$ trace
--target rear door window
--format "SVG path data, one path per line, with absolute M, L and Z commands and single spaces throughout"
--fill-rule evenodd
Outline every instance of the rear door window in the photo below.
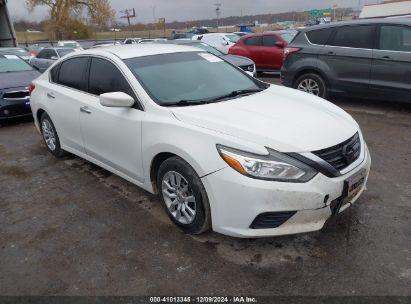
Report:
M 52 70 L 51 68 L 50 74 L 50 78 L 52 82 L 57 83 L 58 83 L 58 74 L 60 66 L 61 65 L 59 65 L 55 66 Z
M 333 38 L 329 45 L 342 47 L 359 48 L 368 49 L 372 49 L 374 44 L 374 33 L 375 25 L 356 25 L 354 26 L 346 26 L 337 28 Z
M 273 35 L 266 35 L 262 37 L 262 45 L 268 47 L 275 47 L 275 43 L 280 40 L 279 39 L 277 36 Z
M 247 45 L 254 46 L 262 46 L 262 37 L 260 36 L 255 36 L 245 39 L 244 43 Z
M 114 64 L 106 60 L 98 58 L 92 58 L 90 69 L 89 78 L 89 93 L 96 95 L 100 95 L 104 93 L 115 92 L 123 92 L 129 95 L 134 98 L 136 98 L 130 86 L 126 80 L 123 75 Z
M 316 30 L 310 31 L 306 33 L 306 35 L 310 43 L 319 45 L 323 45 L 327 44 L 328 41 L 334 28 L 325 28 L 327 29 Z
M 70 87 L 79 90 L 86 91 L 86 79 L 85 75 L 88 62 L 89 58 L 87 57 L 77 57 L 79 58 L 74 58 L 66 60 L 61 63 L 59 71 L 58 83 L 62 85 Z
M 380 28 L 379 49 L 384 50 L 396 51 L 411 52 L 411 27 L 407 26 L 391 25 L 382 25 Z

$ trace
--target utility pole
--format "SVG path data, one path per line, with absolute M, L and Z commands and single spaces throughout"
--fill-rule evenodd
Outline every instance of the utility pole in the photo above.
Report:
M 336 22 L 336 10 L 337 6 L 335 3 L 333 6 L 333 22 Z
M 357 7 L 358 15 L 358 19 L 360 15 L 361 4 L 361 0 L 358 0 L 358 9 Z
M 217 4 L 214 4 L 216 8 L 215 10 L 217 18 L 217 32 L 219 32 L 219 19 L 221 12 L 221 5 L 223 4 L 219 3 L 215 3 Z
M 153 24 L 155 27 L 155 29 L 157 29 L 157 25 L 156 12 L 156 6 L 152 6 L 153 20 Z

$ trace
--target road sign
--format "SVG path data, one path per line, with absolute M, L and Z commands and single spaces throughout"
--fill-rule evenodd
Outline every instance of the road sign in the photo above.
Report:
M 157 21 L 161 24 L 165 24 L 165 18 L 159 18 L 159 21 Z
M 312 9 L 314 10 L 310 10 L 309 14 L 311 15 L 309 16 L 316 17 L 320 16 L 320 11 L 316 9 Z
M 324 10 L 312 9 L 314 10 L 310 10 L 309 13 L 311 17 L 316 17 L 331 16 L 331 10 L 329 9 Z

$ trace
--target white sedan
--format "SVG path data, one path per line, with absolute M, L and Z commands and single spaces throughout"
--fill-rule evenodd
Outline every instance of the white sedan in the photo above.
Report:
M 66 151 L 75 154 L 116 174 L 152 193 L 159 193 L 160 200 L 171 220 L 186 233 L 198 234 L 212 227 L 214 231 L 237 237 L 257 237 L 301 233 L 320 229 L 329 217 L 342 211 L 354 203 L 365 189 L 371 161 L 367 147 L 358 124 L 344 111 L 323 99 L 288 88 L 263 83 L 214 55 L 192 47 L 176 45 L 145 44 L 141 45 L 116 46 L 73 53 L 55 63 L 30 86 L 32 110 L 37 128 L 41 133 L 50 152 L 56 156 L 62 156 Z
M 228 54 L 230 47 L 237 43 L 240 38 L 240 36 L 233 33 L 207 33 L 209 34 L 196 35 L 192 37 L 192 40 L 200 40 L 205 43 L 215 48 L 224 54 Z

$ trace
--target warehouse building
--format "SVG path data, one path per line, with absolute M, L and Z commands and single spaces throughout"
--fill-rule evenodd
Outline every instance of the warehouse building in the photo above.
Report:
M 360 15 L 360 18 L 370 18 L 393 17 L 411 17 L 411 0 L 392 0 L 390 1 L 384 1 L 383 3 L 377 4 L 365 5 Z

